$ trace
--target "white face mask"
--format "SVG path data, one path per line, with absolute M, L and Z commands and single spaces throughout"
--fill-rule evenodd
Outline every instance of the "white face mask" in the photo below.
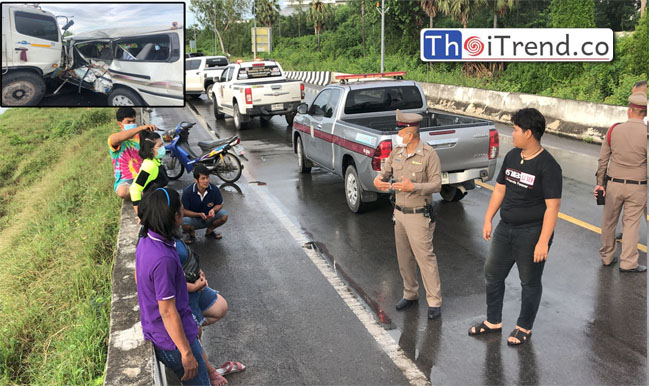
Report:
M 403 142 L 403 137 L 397 135 L 396 139 L 397 147 L 406 147 L 407 145 L 408 144 Z

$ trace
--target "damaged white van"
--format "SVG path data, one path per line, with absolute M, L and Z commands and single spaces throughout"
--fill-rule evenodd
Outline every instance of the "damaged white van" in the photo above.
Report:
M 64 39 L 53 14 L 34 7 L 2 4 L 2 106 L 33 106 L 38 104 L 46 92 L 45 80 L 50 79 L 59 82 L 54 94 L 58 93 L 65 83 L 108 95 L 108 106 L 182 106 L 184 102 L 184 44 L 183 27 L 178 25 L 136 28 L 118 28 L 75 34 Z

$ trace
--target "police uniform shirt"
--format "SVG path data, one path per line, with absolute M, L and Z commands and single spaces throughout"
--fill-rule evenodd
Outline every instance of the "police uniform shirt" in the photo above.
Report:
M 605 182 L 604 175 L 608 172 L 608 176 L 613 178 L 626 179 L 638 181 L 643 181 L 647 180 L 647 127 L 641 119 L 632 118 L 627 121 L 615 126 L 610 136 L 611 143 L 610 146 L 606 138 L 602 142 L 598 164 L 597 177 L 597 184 L 603 186 Z
M 396 204 L 401 207 L 410 208 L 418 208 L 432 203 L 432 194 L 441 190 L 441 170 L 439 157 L 433 148 L 429 145 L 420 140 L 413 154 L 408 156 L 406 147 L 398 147 L 392 150 L 389 157 L 384 162 L 380 174 L 382 181 L 388 181 L 391 175 L 394 177 L 394 182 L 401 182 L 401 177 L 405 177 L 413 182 L 414 188 L 413 192 L 402 192 L 396 191 Z
M 517 147 L 508 152 L 503 161 L 501 169 L 497 178 L 497 182 L 506 186 L 505 194 L 500 210 L 500 216 L 503 222 L 516 225 L 534 223 L 542 223 L 546 209 L 545 199 L 561 198 L 562 190 L 562 169 L 558 163 L 547 150 L 542 151 L 538 156 L 520 163 L 522 150 Z

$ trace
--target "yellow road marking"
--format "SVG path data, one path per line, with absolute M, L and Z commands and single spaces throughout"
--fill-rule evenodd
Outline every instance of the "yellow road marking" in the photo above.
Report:
M 599 234 L 601 234 L 601 228 L 590 224 L 578 219 L 560 212 L 558 217 L 564 220 Z M 478 180 L 474 180 L 476 184 L 482 187 L 494 191 L 494 186 L 482 182 Z M 638 249 L 646 253 L 648 247 L 638 242 Z M 649 221 L 649 214 L 647 218 Z M 616 240 L 619 242 L 621 240 Z

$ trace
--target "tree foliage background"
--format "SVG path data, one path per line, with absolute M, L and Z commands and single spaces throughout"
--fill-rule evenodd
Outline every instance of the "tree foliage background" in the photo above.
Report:
M 538 0 L 534 1 L 464 0 L 385 0 L 385 6 L 389 8 L 385 20 L 385 71 L 408 71 L 407 78 L 421 81 L 559 97 L 564 98 L 624 105 L 633 83 L 646 78 L 649 73 L 649 35 L 648 15 L 640 16 L 641 0 Z M 616 32 L 614 61 L 607 63 L 505 63 L 498 67 L 484 67 L 485 71 L 469 72 L 462 63 L 435 63 L 430 65 L 419 60 L 419 36 L 421 28 L 427 28 L 432 21 L 434 28 L 462 28 L 465 21 L 468 28 L 493 28 L 495 19 L 497 28 L 553 28 L 566 27 L 611 28 Z M 351 73 L 378 72 L 380 65 L 380 15 L 376 10 L 377 0 L 348 0 L 346 4 L 334 7 L 332 14 L 324 18 L 319 36 L 314 28 L 313 16 L 308 17 L 313 1 L 302 0 L 304 10 L 288 16 L 278 15 L 272 20 L 273 52 L 263 54 L 279 61 L 285 69 L 308 71 L 321 70 Z M 251 40 L 251 19 L 252 0 L 191 0 L 193 4 L 202 2 L 224 14 L 217 18 L 216 27 L 222 35 L 224 50 L 215 41 L 214 23 L 209 24 L 209 18 L 199 18 L 201 25 L 195 27 L 198 49 L 207 54 L 229 53 L 232 59 L 252 57 Z M 277 0 L 254 0 L 259 8 L 267 3 L 271 9 Z M 187 39 L 194 39 L 194 28 L 188 28 Z M 432 19 L 429 10 L 434 4 L 436 11 Z M 362 42 L 363 31 L 366 38 L 364 49 Z

